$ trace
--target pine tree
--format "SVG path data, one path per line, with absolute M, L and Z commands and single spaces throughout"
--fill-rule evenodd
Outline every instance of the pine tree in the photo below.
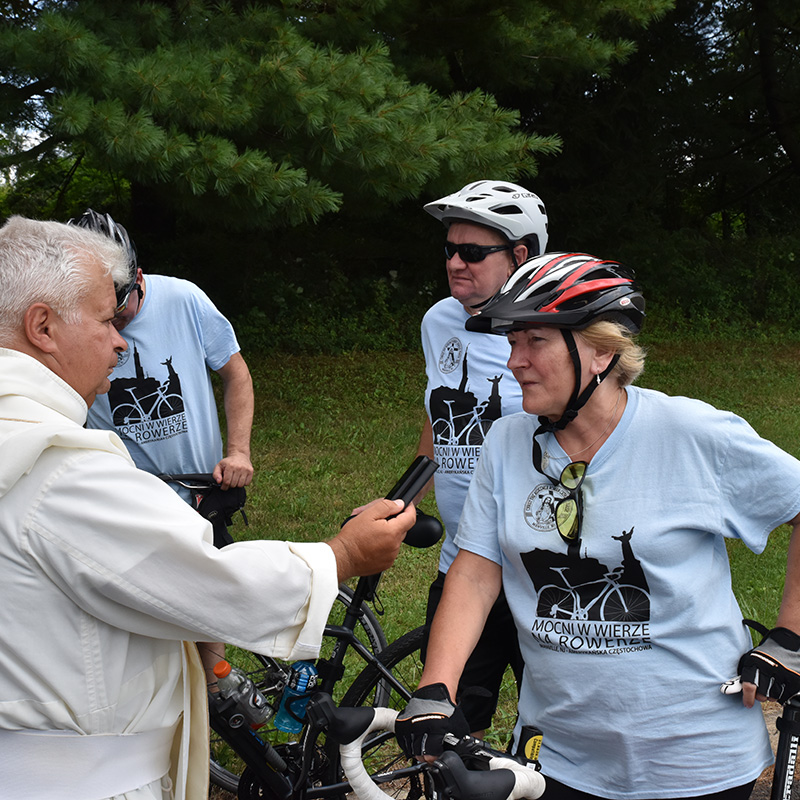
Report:
M 476 176 L 513 177 L 536 172 L 537 159 L 559 151 L 558 135 L 541 136 L 520 130 L 519 111 L 500 106 L 493 93 L 536 80 L 554 80 L 560 71 L 603 70 L 630 50 L 627 41 L 603 41 L 594 28 L 609 13 L 642 23 L 668 6 L 671 0 L 621 0 L 613 4 L 577 0 L 560 11 L 544 0 L 515 0 L 487 5 L 479 0 L 448 0 L 434 4 L 410 0 L 281 1 L 212 3 L 195 0 L 120 3 L 109 0 L 66 2 L 0 1 L 0 169 L 23 169 L 44 159 L 69 156 L 130 181 L 136 192 L 179 215 L 224 221 L 247 229 L 312 222 L 347 205 L 376 212 L 424 192 L 445 192 Z

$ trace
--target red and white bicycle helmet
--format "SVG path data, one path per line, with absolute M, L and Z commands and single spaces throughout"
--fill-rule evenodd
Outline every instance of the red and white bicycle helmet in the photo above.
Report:
M 530 257 L 538 255 L 546 250 L 548 238 L 548 219 L 544 204 L 538 196 L 521 186 L 503 181 L 482 180 L 467 185 L 457 192 L 425 205 L 424 209 L 447 226 L 454 221 L 467 221 L 499 230 L 511 243 L 527 239 Z
M 562 429 L 575 418 L 600 383 L 611 373 L 619 358 L 616 354 L 606 369 L 582 389 L 582 371 L 580 358 L 572 330 L 580 330 L 601 319 L 618 322 L 634 333 L 639 333 L 645 316 L 645 301 L 632 273 L 615 261 L 606 261 L 584 253 L 549 253 L 526 261 L 506 282 L 497 294 L 476 314 L 468 319 L 465 325 L 468 330 L 504 335 L 510 332 L 536 326 L 547 325 L 560 329 L 572 361 L 575 377 L 573 392 L 561 417 L 555 421 L 539 416 L 540 426 L 534 435 L 534 454 L 538 447 L 536 436 L 542 432 Z
M 511 331 L 539 325 L 548 325 L 561 328 L 582 329 L 599 318 L 619 322 L 634 333 L 639 333 L 645 316 L 645 302 L 632 272 L 616 262 L 603 260 L 584 253 L 549 253 L 528 260 L 510 277 L 499 291 L 481 310 L 467 321 L 466 328 L 470 330 L 504 335 Z

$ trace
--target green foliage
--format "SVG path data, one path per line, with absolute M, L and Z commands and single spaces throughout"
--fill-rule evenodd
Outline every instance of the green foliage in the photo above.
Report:
M 337 40 L 312 41 L 317 13 L 312 5 L 300 14 L 273 1 L 245 4 L 200 2 L 120 4 L 97 0 L 43 7 L 38 15 L 0 23 L 0 122 L 6 128 L 9 148 L 0 153 L 0 165 L 16 165 L 58 147 L 85 154 L 92 164 L 145 186 L 169 188 L 159 200 L 184 215 L 204 218 L 213 199 L 216 218 L 233 227 L 254 229 L 317 219 L 340 208 L 346 195 L 366 207 L 388 207 L 442 181 L 450 185 L 482 172 L 510 175 L 536 171 L 536 156 L 557 151 L 558 137 L 529 136 L 518 131 L 518 112 L 499 107 L 494 97 L 475 85 L 445 95 L 404 77 L 392 61 L 389 47 L 376 37 L 344 47 Z M 25 119 L 39 130 L 40 143 L 23 153 L 9 136 Z
M 305 0 L 284 0 L 285 7 L 307 15 L 306 34 L 316 42 L 346 42 L 349 46 L 380 41 L 388 46 L 392 59 L 412 81 L 426 83 L 444 94 L 479 87 L 499 97 L 510 90 L 554 84 L 571 75 L 606 74 L 612 64 L 624 61 L 634 49 L 633 42 L 623 37 L 606 35 L 608 20 L 631 27 L 644 26 L 673 6 L 672 0 L 658 0 L 610 3 L 583 0 L 567 3 L 532 2 L 528 0 L 498 0 L 489 6 L 482 0 L 441 0 L 433 4 L 424 0 L 364 2 L 357 0 L 341 3 L 310 3 Z
M 104 210 L 119 218 L 125 214 L 129 203 L 130 186 L 127 180 L 119 180 L 113 175 L 84 163 L 82 159 L 43 158 L 35 164 L 23 164 L 17 172 L 17 180 L 4 184 L 0 183 L 0 215 L 7 216 L 14 213 L 33 218 L 66 220 L 80 215 L 88 207 Z
M 234 320 L 238 338 L 245 350 L 302 354 L 324 353 L 416 351 L 419 347 L 419 327 L 422 315 L 432 302 L 431 293 L 423 288 L 415 291 L 401 290 L 393 270 L 383 278 L 353 281 L 337 270 L 332 270 L 308 287 L 292 282 L 285 282 L 281 275 L 264 275 L 257 283 L 257 296 L 263 288 L 269 304 L 255 305 Z
M 251 257 L 227 252 L 226 263 L 236 264 L 248 293 L 240 298 L 225 280 L 213 279 L 204 287 L 236 322 L 239 335 L 248 347 L 264 352 L 289 352 L 293 353 L 416 350 L 419 345 L 419 325 L 426 308 L 448 293 L 441 248 L 442 232 L 435 224 L 421 219 L 418 234 L 411 236 L 401 227 L 385 227 L 356 236 L 334 226 L 324 230 L 331 255 L 315 255 L 293 238 L 271 243 L 253 242 Z M 646 297 L 648 314 L 644 333 L 679 331 L 684 335 L 740 336 L 744 329 L 751 338 L 787 339 L 800 332 L 800 308 L 794 288 L 800 279 L 800 236 L 760 237 L 741 242 L 726 242 L 685 229 L 671 234 L 656 231 L 600 253 L 634 269 Z M 288 253 L 304 253 L 287 264 Z M 196 278 L 190 270 L 183 274 Z
M 769 237 L 752 237 L 746 240 L 726 241 L 686 229 L 670 234 L 656 232 L 622 244 L 611 255 L 634 268 L 643 287 L 646 297 L 672 318 L 696 328 L 703 327 L 711 331 L 724 332 L 749 326 L 752 336 L 760 329 L 783 332 L 800 330 L 800 310 L 794 289 L 800 277 L 800 236 L 794 233 Z
M 535 109 L 527 121 L 539 134 L 557 130 L 563 141 L 565 157 L 550 161 L 541 169 L 535 186 L 551 209 L 551 240 L 562 246 L 612 253 L 641 238 L 650 245 L 650 258 L 659 259 L 661 235 L 708 236 L 747 250 L 747 239 L 785 235 L 798 211 L 800 159 L 792 154 L 800 148 L 800 125 L 795 111 L 800 101 L 800 6 L 775 0 L 752 4 L 737 0 L 677 0 L 673 10 L 636 35 L 637 50 L 625 63 L 613 66 L 607 78 L 588 81 L 579 78 L 502 101 L 515 107 Z M 774 116 L 770 90 L 776 85 L 791 114 L 785 119 Z M 780 43 L 774 59 L 766 65 L 760 57 L 767 40 Z M 755 8 L 767 9 L 774 19 L 765 24 Z

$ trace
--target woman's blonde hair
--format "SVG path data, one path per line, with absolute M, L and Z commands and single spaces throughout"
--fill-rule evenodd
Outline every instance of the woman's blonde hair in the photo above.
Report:
M 633 333 L 620 323 L 604 320 L 600 320 L 592 323 L 584 329 L 574 331 L 575 335 L 581 337 L 587 344 L 601 351 L 610 351 L 619 354 L 619 359 L 610 376 L 616 378 L 620 386 L 625 386 L 634 382 L 643 371 L 646 355 L 645 351 L 636 341 Z

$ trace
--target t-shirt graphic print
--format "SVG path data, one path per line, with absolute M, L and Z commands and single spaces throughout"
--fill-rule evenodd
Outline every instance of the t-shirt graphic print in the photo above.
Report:
M 474 468 L 473 460 L 477 455 L 491 424 L 502 416 L 502 398 L 498 388 L 503 378 L 502 374 L 485 378 L 492 388 L 486 387 L 487 399 L 482 400 L 471 390 L 468 365 L 468 346 L 461 357 L 461 381 L 457 387 L 440 386 L 430 392 L 430 409 L 435 458 L 445 472 L 464 471 L 472 472 Z M 448 343 L 448 361 L 453 361 L 454 340 Z
M 461 304 L 451 296 L 438 302 L 426 313 L 421 326 L 421 336 L 427 380 L 425 402 L 431 428 L 433 455 L 439 467 L 434 477 L 437 505 L 446 533 L 441 549 L 439 569 L 445 573 L 457 552 L 454 541 L 465 497 L 487 435 L 495 422 L 503 416 L 521 411 L 522 390 L 507 365 L 510 347 L 505 337 L 467 331 L 464 326 L 469 315 Z
M 127 360 L 132 349 L 135 368 L 134 377 L 123 377 L 112 380 L 108 395 L 114 426 L 121 437 L 142 444 L 153 441 L 160 441 L 188 433 L 180 377 L 172 365 L 172 356 L 167 356 L 160 362 L 164 369 L 164 374 L 158 377 L 146 375 L 142 367 L 135 341 L 131 348 L 120 355 L 120 360 Z
M 110 377 L 111 390 L 105 395 L 98 395 L 88 413 L 87 427 L 117 431 L 138 467 L 152 474 L 210 473 L 223 456 L 217 404 L 209 371 L 219 371 L 239 349 L 232 326 L 198 287 L 184 280 L 161 275 L 147 275 L 143 304 L 140 311 L 120 332 L 128 347 L 119 354 L 118 363 Z M 188 498 L 188 490 L 181 493 Z
M 646 576 L 632 546 L 634 527 L 610 538 L 620 543 L 621 555 L 618 564 L 604 563 L 598 559 L 537 549 L 521 554 L 520 558 L 533 584 L 536 608 L 531 634 L 540 646 L 565 652 L 588 652 L 612 655 L 618 654 L 621 648 L 630 653 L 630 648 L 650 650 L 650 593 Z

